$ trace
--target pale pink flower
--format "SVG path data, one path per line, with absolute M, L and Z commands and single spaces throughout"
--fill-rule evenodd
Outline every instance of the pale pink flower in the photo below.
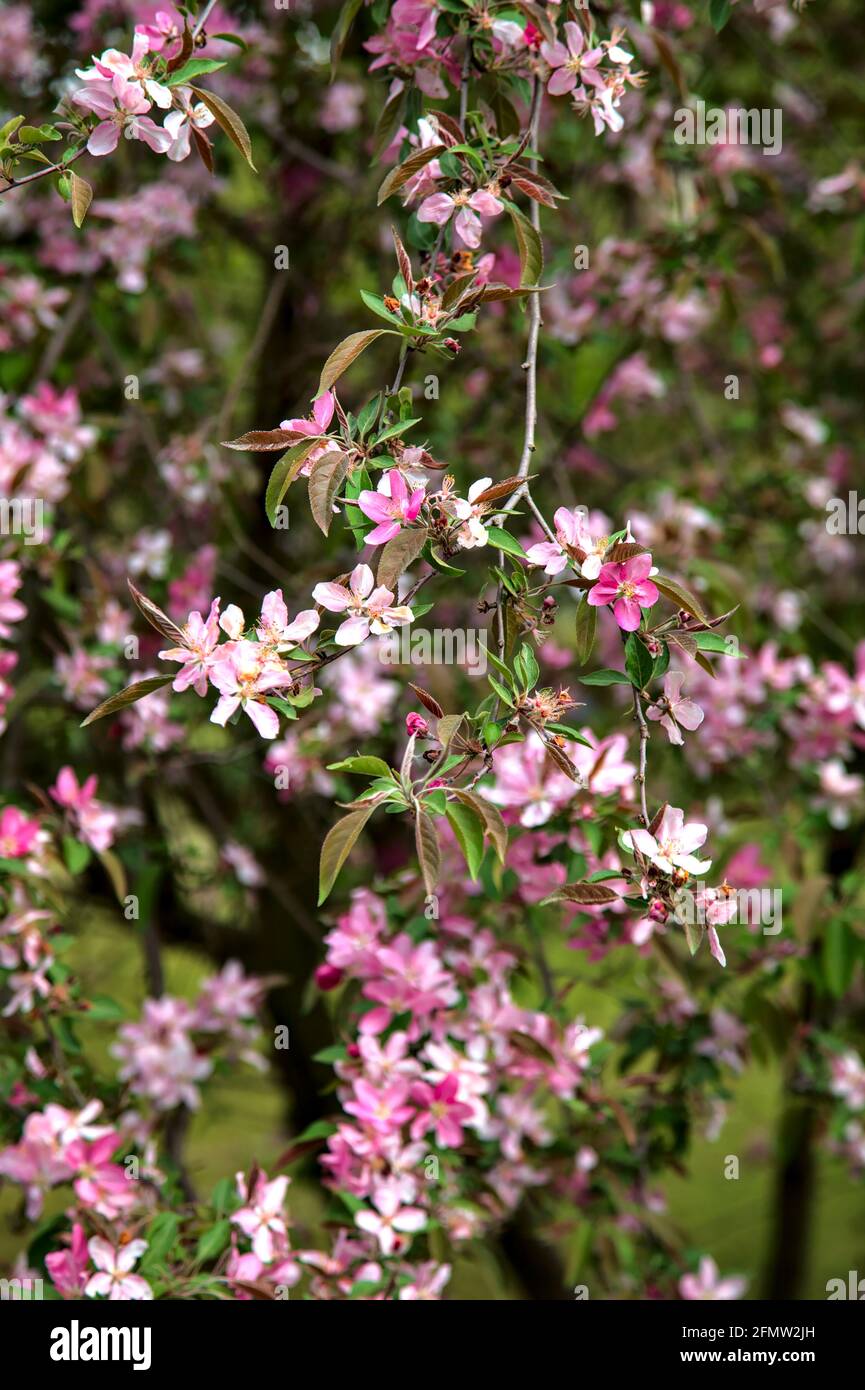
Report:
M 219 617 L 220 597 L 212 600 L 207 620 L 202 619 L 201 612 L 192 611 L 183 627 L 184 645 L 158 652 L 160 659 L 183 663 L 172 684 L 172 689 L 180 693 L 191 686 L 201 698 L 206 694 L 209 670 L 215 659 L 214 655 L 219 639 Z
M 70 1243 L 68 1247 L 58 1251 L 49 1252 L 45 1257 L 45 1265 L 52 1282 L 62 1297 L 79 1297 L 84 1290 L 86 1284 L 89 1259 L 86 1234 L 80 1223 L 74 1222 L 72 1229 Z
M 579 571 L 584 578 L 596 579 L 600 573 L 603 555 L 608 547 L 609 539 L 607 535 L 592 536 L 588 526 L 585 510 L 578 508 L 572 510 L 562 507 L 557 509 L 554 515 L 556 542 L 545 541 L 532 546 L 525 552 L 531 564 L 544 566 L 545 572 L 551 576 L 559 573 L 568 565 L 569 551 L 576 550 L 585 552 L 585 557 L 579 564 Z
M 278 651 L 286 650 L 305 640 L 319 627 L 320 618 L 315 609 L 304 610 L 289 623 L 287 607 L 283 599 L 282 589 L 269 592 L 263 599 L 260 618 L 256 627 L 256 633 L 259 641 L 274 648 Z
M 386 635 L 395 628 L 413 622 L 412 610 L 406 606 L 393 606 L 394 593 L 382 587 L 374 587 L 374 575 L 368 565 L 358 564 L 351 574 L 348 586 L 331 582 L 317 584 L 312 592 L 314 600 L 330 612 L 344 612 L 349 614 L 336 631 L 335 640 L 339 646 L 352 646 L 364 641 L 369 634 Z
M 405 479 L 399 469 L 390 469 L 379 479 L 376 491 L 366 490 L 361 491 L 358 498 L 358 506 L 365 516 L 378 523 L 365 538 L 367 544 L 376 545 L 384 543 L 397 535 L 403 525 L 411 524 L 417 519 L 424 499 L 424 487 L 409 492 Z
M 705 1255 L 700 1261 L 698 1274 L 689 1273 L 682 1276 L 679 1282 L 680 1297 L 685 1300 L 737 1300 L 741 1298 L 746 1288 L 746 1280 L 734 1277 L 721 1280 L 717 1265 L 711 1257 Z
M 92 81 L 73 95 L 72 100 L 78 105 L 93 112 L 101 118 L 90 134 L 87 145 L 88 152 L 97 157 L 111 153 L 116 149 L 121 133 L 129 140 L 141 140 L 156 153 L 166 153 L 171 143 L 171 134 L 157 125 L 146 113 L 152 105 L 138 85 L 116 78 L 111 81 Z
M 576 794 L 577 788 L 573 781 L 551 763 L 540 740 L 533 738 L 521 744 L 510 744 L 496 750 L 494 763 L 495 785 L 488 793 L 489 799 L 499 806 L 519 809 L 519 823 L 528 828 L 534 828 L 544 824 Z
M 191 89 L 184 86 L 173 88 L 175 101 L 183 102 L 181 108 L 169 111 L 163 122 L 163 127 L 171 137 L 171 142 L 166 151 L 168 159 L 174 162 L 179 162 L 187 158 L 191 151 L 191 139 L 193 129 L 202 130 L 211 125 L 215 118 L 207 106 L 202 102 L 193 103 Z
M 400 1245 L 405 1243 L 400 1241 L 398 1233 L 414 1233 L 425 1227 L 427 1217 L 424 1211 L 417 1207 L 403 1207 L 398 1184 L 382 1183 L 371 1196 L 376 1211 L 363 1210 L 356 1213 L 355 1222 L 360 1229 L 376 1238 L 383 1255 L 388 1256 Z
M 579 81 L 592 81 L 596 79 L 595 69 L 604 57 L 604 50 L 601 46 L 585 50 L 586 41 L 582 30 L 576 22 L 569 21 L 564 24 L 565 42 L 544 43 L 541 48 L 541 54 L 553 71 L 549 80 L 547 89 L 551 95 L 562 95 L 573 91 Z
M 106 1297 L 111 1301 L 130 1300 L 153 1300 L 153 1292 L 147 1281 L 140 1276 L 131 1273 L 134 1266 L 147 1248 L 147 1242 L 141 1239 L 132 1240 L 116 1249 L 106 1240 L 97 1236 L 88 1241 L 88 1251 L 97 1271 L 87 1282 L 84 1292 L 89 1297 L 100 1295 Z
M 280 429 L 292 430 L 301 434 L 322 438 L 322 442 L 312 448 L 299 471 L 301 476 L 308 476 L 313 463 L 325 454 L 331 446 L 326 436 L 335 412 L 335 397 L 333 391 L 326 391 L 314 400 L 310 418 L 292 418 L 280 422 Z
M 701 823 L 685 824 L 683 810 L 667 805 L 655 835 L 644 829 L 637 829 L 625 833 L 622 837 L 622 842 L 628 849 L 637 850 L 665 873 L 672 874 L 677 867 L 692 873 L 703 873 L 711 867 L 711 861 L 698 860 L 693 852 L 703 844 L 708 836 L 708 827 Z
M 211 715 L 211 721 L 224 727 L 230 717 L 238 708 L 242 708 L 263 738 L 274 739 L 279 731 L 279 719 L 276 710 L 265 702 L 267 694 L 291 683 L 291 678 L 285 668 L 271 664 L 267 658 L 267 649 L 258 643 L 243 640 L 231 643 L 230 654 L 214 663 L 209 672 L 210 681 L 222 694 Z
M 417 210 L 417 219 L 422 222 L 432 223 L 440 227 L 446 225 L 455 212 L 455 230 L 467 247 L 475 250 L 480 244 L 482 227 L 480 216 L 495 217 L 504 210 L 504 205 L 489 189 L 477 190 L 471 194 L 465 188 L 454 195 L 438 192 L 424 199 Z
M 288 1177 L 282 1176 L 269 1182 L 259 1183 L 255 1193 L 247 1205 L 232 1215 L 231 1220 L 251 1239 L 253 1252 L 264 1264 L 269 1264 L 277 1252 L 277 1243 L 285 1240 L 287 1234 L 284 1207 L 285 1198 L 289 1182 Z
M 704 711 L 690 699 L 682 698 L 681 691 L 685 673 L 669 670 L 665 677 L 663 697 L 647 709 L 647 715 L 650 720 L 660 721 L 661 725 L 667 732 L 670 743 L 676 745 L 682 745 L 684 741 L 680 728 L 690 731 L 696 730 L 704 720 Z
M 622 563 L 610 563 L 602 566 L 597 581 L 586 597 L 591 606 L 605 606 L 612 603 L 614 615 L 620 628 L 627 632 L 635 631 L 640 625 L 642 608 L 652 607 L 658 601 L 659 592 L 656 586 L 648 577 L 652 569 L 652 556 L 644 552 Z

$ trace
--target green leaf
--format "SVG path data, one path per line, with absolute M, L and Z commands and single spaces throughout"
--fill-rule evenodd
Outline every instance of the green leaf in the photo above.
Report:
M 497 678 L 487 672 L 487 681 L 498 697 L 510 708 L 515 708 L 513 699 L 509 690 L 505 688 Z
M 688 634 L 696 643 L 698 650 L 706 652 L 718 653 L 734 659 L 746 659 L 745 655 L 738 650 L 738 641 L 734 638 L 727 638 L 715 632 L 707 631 L 700 631 Z
M 91 185 L 74 171 L 71 171 L 69 176 L 71 181 L 70 194 L 73 223 L 78 229 L 82 226 L 93 197 L 93 191 Z
M 267 485 L 265 497 L 265 510 L 271 525 L 276 527 L 277 511 L 288 488 L 297 476 L 307 456 L 318 441 L 314 438 L 307 438 L 289 449 L 278 461 L 272 471 Z
M 486 835 L 490 840 L 501 862 L 504 864 L 508 841 L 507 827 L 497 807 L 476 792 L 453 788 L 453 794 L 456 799 L 472 809 L 483 821 Z
M 333 80 L 347 40 L 356 17 L 362 6 L 363 0 L 345 0 L 330 40 L 331 82 Z
M 584 595 L 577 608 L 575 629 L 577 658 L 580 664 L 585 664 L 588 660 L 593 649 L 596 637 L 598 608 L 589 604 Z
M 639 690 L 643 690 L 651 679 L 654 668 L 654 660 L 644 643 L 640 639 L 635 632 L 630 632 L 625 643 L 625 660 L 626 672 L 633 686 Z
M 855 942 L 842 918 L 834 917 L 827 924 L 823 943 L 822 960 L 824 982 L 833 997 L 840 998 L 849 987 L 855 964 Z
M 505 530 L 497 526 L 488 526 L 487 531 L 488 541 L 497 549 L 522 560 L 527 558 L 524 551 L 518 542 Z
M 709 14 L 711 23 L 716 33 L 720 33 L 727 23 L 731 14 L 731 0 L 710 0 L 709 7 Z
M 228 1246 L 231 1236 L 231 1223 L 227 1218 L 223 1218 L 201 1235 L 197 1243 L 195 1257 L 197 1261 L 206 1263 L 217 1259 Z
M 333 764 L 327 765 L 328 770 L 352 772 L 359 775 L 390 777 L 390 769 L 387 763 L 381 758 L 371 755 L 359 755 L 346 758 Z
M 157 1267 L 163 1263 L 177 1238 L 179 1229 L 179 1218 L 172 1212 L 161 1212 L 156 1216 L 145 1234 L 148 1247 L 142 1258 L 139 1270 L 142 1274 Z
M 708 618 L 700 603 L 688 589 L 666 576 L 656 575 L 653 581 L 660 592 L 679 608 L 684 609 L 700 622 L 709 622 Z
M 456 801 L 452 801 L 447 804 L 446 816 L 463 853 L 472 879 L 477 879 L 484 851 L 484 826 L 476 811 L 468 806 Z
M 440 873 L 441 857 L 438 835 L 434 821 L 427 812 L 419 809 L 416 813 L 415 836 L 418 859 L 425 888 L 428 896 L 434 894 Z
M 24 125 L 19 128 L 17 134 L 19 141 L 26 144 L 39 143 L 50 141 L 57 141 L 62 139 L 62 133 L 52 125 L 45 124 L 39 127 Z
M 110 1022 L 117 1022 L 123 1020 L 126 1016 L 125 1010 L 117 1001 L 106 995 L 98 994 L 92 996 L 88 1001 L 89 1007 L 87 1011 L 87 1019 L 92 1020 Z
M 327 898 L 343 865 L 375 807 L 376 806 L 372 804 L 361 808 L 340 819 L 329 831 L 322 846 L 320 862 L 318 906 L 320 906 Z
M 627 685 L 631 684 L 629 677 L 622 672 L 611 669 L 605 668 L 595 672 L 580 676 L 579 681 L 582 685 L 597 686 L 607 686 L 615 684 L 622 684 Z
M 91 859 L 91 851 L 89 846 L 68 835 L 64 835 L 63 840 L 64 859 L 69 872 L 74 876 L 80 874 L 87 866 Z
M 194 78 L 222 69 L 227 65 L 225 61 L 203 59 L 191 59 L 180 68 L 169 74 L 164 80 L 164 84 L 172 88 L 182 83 L 188 83 Z
M 530 221 L 520 209 L 510 202 L 506 204 L 514 226 L 520 259 L 521 272 L 520 277 L 520 285 L 524 287 L 538 285 L 544 266 L 543 248 L 540 236 Z

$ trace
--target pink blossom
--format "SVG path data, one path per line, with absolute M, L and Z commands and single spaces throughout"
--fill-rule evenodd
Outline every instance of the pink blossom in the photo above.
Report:
M 74 1191 L 81 1202 L 108 1220 L 113 1220 L 136 1205 L 138 1200 L 134 1185 L 128 1180 L 126 1170 L 111 1160 L 119 1142 L 119 1135 L 110 1129 L 106 1134 L 89 1144 L 80 1138 L 68 1146 L 67 1159 L 76 1171 Z
M 647 715 L 650 720 L 660 721 L 662 726 L 667 732 L 670 743 L 676 745 L 682 745 L 684 741 L 680 728 L 690 731 L 696 730 L 704 720 L 703 710 L 689 699 L 682 698 L 681 689 L 685 678 L 683 672 L 667 671 L 664 682 L 664 696 L 648 708 Z
M 685 1300 L 737 1300 L 741 1298 L 746 1288 L 746 1280 L 734 1277 L 721 1280 L 717 1265 L 711 1257 L 705 1255 L 700 1261 L 698 1274 L 689 1273 L 682 1276 L 679 1282 L 680 1297 Z
M 519 808 L 519 823 L 528 828 L 534 828 L 544 824 L 563 806 L 575 796 L 577 788 L 574 782 L 551 763 L 540 740 L 533 738 L 521 744 L 511 744 L 496 750 L 494 763 L 495 785 L 488 793 L 489 799 L 499 806 Z
M 346 612 L 350 615 L 342 622 L 335 635 L 336 644 L 343 646 L 353 646 L 363 641 L 371 633 L 384 636 L 395 628 L 413 622 L 412 610 L 406 606 L 393 606 L 394 593 L 382 587 L 374 587 L 374 579 L 371 569 L 366 564 L 358 564 L 351 574 L 348 586 L 331 582 L 317 584 L 312 592 L 314 600 L 330 612 Z
M 389 1255 L 406 1242 L 401 1242 L 398 1233 L 415 1233 L 425 1227 L 427 1218 L 424 1211 L 417 1207 L 403 1207 L 398 1186 L 392 1183 L 381 1183 L 371 1196 L 376 1211 L 363 1210 L 356 1213 L 355 1222 L 360 1229 L 376 1238 L 383 1256 Z
M 86 1234 L 80 1223 L 75 1222 L 72 1227 L 70 1242 L 68 1247 L 58 1251 L 49 1252 L 45 1257 L 45 1265 L 52 1282 L 62 1297 L 78 1297 L 84 1290 L 88 1276 L 89 1257 Z
M 437 1143 L 446 1148 L 456 1148 L 461 1144 L 463 1137 L 461 1124 L 473 1118 L 474 1113 L 472 1107 L 456 1099 L 460 1082 L 455 1074 L 449 1074 L 433 1087 L 424 1082 L 418 1081 L 412 1085 L 410 1094 L 413 1102 L 422 1108 L 409 1126 L 411 1137 L 416 1140 L 422 1138 L 430 1129 L 434 1130 Z
M 527 550 L 526 555 L 532 564 L 543 565 L 546 573 L 550 575 L 558 574 L 567 566 L 570 552 L 577 551 L 584 552 L 584 558 L 579 563 L 579 571 L 584 578 L 596 579 L 600 573 L 603 555 L 608 547 L 609 539 L 607 535 L 593 536 L 590 531 L 585 509 L 577 508 L 570 510 L 560 506 L 554 514 L 557 541 L 536 543 Z
M 20 622 L 27 614 L 27 608 L 14 597 L 22 582 L 19 562 L 12 560 L 0 560 L 0 638 L 9 638 L 12 634 L 12 628 L 8 625 Z
M 183 663 L 172 684 L 172 689 L 181 693 L 191 686 L 201 698 L 206 694 L 209 670 L 215 660 L 214 653 L 219 640 L 219 614 L 220 600 L 217 596 L 212 601 L 207 619 L 203 620 L 200 612 L 192 611 L 183 627 L 184 645 L 158 652 L 160 659 Z
M 650 608 L 658 601 L 659 592 L 656 586 L 648 577 L 652 569 L 652 556 L 645 552 L 622 563 L 609 563 L 602 566 L 596 583 L 587 595 L 587 602 L 593 606 L 604 606 L 612 602 L 615 618 L 620 628 L 628 633 L 640 627 L 641 607 Z
M 399 1127 L 412 1118 L 415 1112 L 407 1102 L 409 1091 L 408 1083 L 401 1079 L 395 1079 L 378 1091 L 367 1079 L 357 1079 L 354 1084 L 354 1099 L 346 1101 L 343 1108 L 377 1133 L 386 1134 Z
M 259 641 L 279 651 L 287 650 L 311 636 L 319 627 L 320 618 L 315 609 L 303 610 L 289 623 L 287 607 L 283 598 L 282 589 L 269 592 L 263 599 L 260 618 L 256 628 L 256 634 Z
M 314 463 L 327 452 L 329 445 L 326 435 L 332 421 L 335 409 L 335 397 L 333 391 L 326 391 L 314 400 L 310 418 L 292 418 L 280 422 L 280 429 L 291 430 L 304 435 L 322 438 L 322 442 L 312 448 L 299 471 L 301 476 L 308 476 Z
M 87 1282 L 84 1292 L 89 1298 L 98 1295 L 107 1297 L 110 1301 L 129 1300 L 153 1300 L 153 1292 L 147 1281 L 140 1276 L 130 1273 L 134 1266 L 147 1248 L 147 1242 L 141 1239 L 135 1239 L 115 1249 L 107 1240 L 97 1236 L 88 1241 L 88 1251 L 97 1271 Z
M 637 850 L 665 873 L 672 874 L 677 866 L 691 873 L 703 873 L 711 867 L 711 861 L 698 860 L 693 852 L 705 842 L 708 834 L 707 825 L 700 823 L 685 824 L 683 811 L 678 808 L 667 806 L 655 834 L 650 834 L 646 829 L 637 829 L 625 833 L 622 837 L 622 843 L 632 850 Z
M 413 523 L 418 517 L 424 498 L 424 488 L 417 488 L 410 493 L 400 469 L 392 469 L 383 474 L 378 483 L 376 491 L 366 490 L 361 491 L 358 498 L 358 506 L 367 517 L 378 523 L 365 539 L 368 545 L 379 545 L 391 539 L 398 534 L 402 526 Z
M 28 818 L 15 806 L 6 806 L 0 813 L 0 857 L 9 858 L 22 858 L 30 853 L 40 836 L 40 826 L 37 820 Z
M 215 662 L 209 671 L 210 681 L 222 694 L 211 715 L 211 722 L 224 726 L 237 708 L 242 708 L 263 738 L 274 739 L 279 731 L 279 720 L 276 710 L 265 702 L 268 693 L 292 683 L 287 669 L 268 660 L 266 650 L 257 643 L 243 640 L 231 644 L 224 659 Z
M 586 42 L 582 29 L 574 21 L 567 21 L 564 26 L 566 45 L 559 42 L 542 44 L 541 50 L 542 56 L 553 70 L 548 83 L 548 90 L 551 95 L 562 95 L 574 90 L 579 80 L 586 81 L 597 81 L 594 71 L 604 56 L 603 47 L 597 47 L 584 51 Z
M 91 81 L 73 95 L 72 100 L 78 105 L 93 112 L 101 118 L 90 134 L 87 145 L 88 152 L 97 157 L 107 155 L 116 149 L 121 133 L 129 140 L 141 140 L 156 153 L 166 153 L 171 143 L 171 134 L 159 126 L 145 113 L 150 110 L 151 104 L 138 85 L 116 76 L 112 81 Z
M 420 222 L 432 223 L 440 227 L 446 225 L 455 212 L 455 230 L 467 247 L 475 249 L 480 245 L 482 226 L 479 216 L 495 217 L 504 210 L 504 204 L 488 189 L 479 189 L 471 194 L 464 189 L 453 195 L 439 191 L 424 199 L 417 210 L 417 217 Z
M 75 821 L 80 838 L 98 853 L 108 849 L 113 844 L 120 822 L 120 813 L 113 807 L 96 799 L 95 794 L 98 783 L 96 776 L 91 774 L 80 786 L 72 767 L 66 766 L 59 771 L 55 785 L 48 790 L 52 798 L 69 811 Z
M 273 1260 L 279 1242 L 285 1240 L 287 1235 L 284 1206 L 289 1180 L 285 1175 L 268 1182 L 260 1181 L 254 1194 L 249 1203 L 231 1216 L 231 1220 L 251 1239 L 253 1252 L 265 1265 Z

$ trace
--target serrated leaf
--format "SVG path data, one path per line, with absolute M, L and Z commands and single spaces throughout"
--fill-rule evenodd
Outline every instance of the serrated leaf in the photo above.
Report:
M 701 622 L 709 622 L 710 620 L 699 602 L 691 592 L 677 582 L 665 576 L 655 575 L 653 581 L 660 592 L 679 608 L 685 610 Z
M 383 181 L 378 191 L 377 202 L 379 206 L 390 196 L 400 188 L 416 173 L 434 159 L 446 152 L 447 147 L 441 143 L 414 151 L 407 159 L 390 171 Z
M 620 899 L 622 894 L 600 883 L 585 881 L 571 884 L 565 884 L 554 893 L 544 900 L 544 904 L 559 901 L 566 901 L 584 905 L 604 905 Z
M 444 711 L 439 703 L 431 694 L 415 684 L 408 682 L 409 687 L 417 696 L 420 701 L 428 711 L 434 715 L 437 719 L 441 719 L 444 715 Z
M 174 645 L 185 646 L 186 640 L 182 631 L 161 608 L 135 587 L 131 580 L 127 579 L 127 585 L 134 602 L 150 625 L 162 635 L 170 640 Z
M 339 771 L 345 771 L 355 774 L 376 777 L 390 777 L 390 769 L 387 763 L 381 758 L 371 755 L 359 755 L 346 758 L 333 764 L 327 765 L 328 770 Z
M 148 678 L 134 683 L 101 703 L 82 721 L 80 727 L 84 728 L 98 720 L 122 710 L 157 690 L 169 685 L 175 678 L 171 675 Z
M 190 84 L 191 90 L 206 106 L 220 127 L 243 155 L 250 167 L 257 173 L 252 158 L 252 149 L 250 137 L 241 118 L 228 104 L 211 92 Z
M 604 668 L 595 672 L 584 675 L 578 677 L 580 684 L 591 686 L 607 686 L 615 684 L 629 685 L 631 683 L 627 675 L 622 672 L 608 668 Z
M 320 861 L 318 906 L 321 906 L 328 896 L 344 863 L 375 807 L 374 803 L 352 812 L 338 821 L 328 833 L 322 846 Z
M 425 528 L 403 528 L 395 537 L 386 543 L 382 550 L 377 569 L 377 584 L 395 593 L 399 578 L 420 555 L 427 541 L 427 534 Z
M 226 60 L 200 59 L 191 59 L 181 67 L 172 71 L 165 79 L 165 85 L 172 87 L 182 83 L 190 83 L 192 79 L 221 69 L 227 66 Z
M 333 503 L 348 470 L 349 456 L 338 451 L 331 451 L 315 463 L 309 478 L 308 491 L 311 512 L 316 523 L 325 535 L 328 534 L 333 518 Z
M 274 452 L 281 451 L 312 437 L 300 431 L 284 429 L 256 430 L 249 431 L 231 441 L 222 441 L 222 447 L 253 452 Z
M 437 830 L 434 821 L 427 812 L 419 809 L 416 814 L 415 834 L 417 854 L 423 880 L 427 895 L 433 895 L 438 882 L 441 864 L 441 856 Z
M 316 395 L 329 390 L 355 360 L 375 341 L 383 335 L 399 336 L 395 330 L 370 329 L 351 334 L 341 341 L 329 356 L 323 367 Z

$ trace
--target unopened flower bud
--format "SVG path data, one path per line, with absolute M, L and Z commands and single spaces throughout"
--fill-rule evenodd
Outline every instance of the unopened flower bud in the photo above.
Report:
M 406 717 L 406 730 L 408 735 L 424 736 L 429 733 L 429 726 L 426 720 L 421 716 L 414 712 L 410 712 Z
M 319 989 L 325 992 L 335 989 L 342 982 L 343 973 L 338 967 L 325 963 L 315 969 L 315 981 Z

